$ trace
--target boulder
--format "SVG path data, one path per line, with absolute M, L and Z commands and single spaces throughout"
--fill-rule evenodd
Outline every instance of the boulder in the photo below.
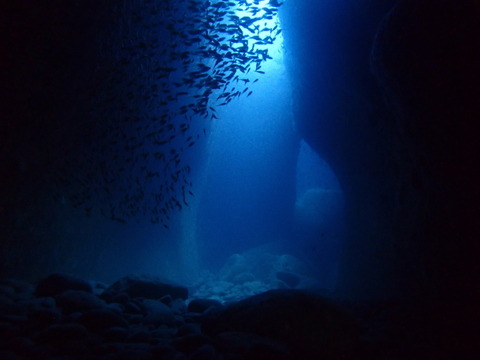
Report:
M 52 325 L 47 328 L 37 336 L 37 340 L 41 342 L 46 342 L 52 344 L 58 344 L 69 341 L 76 340 L 84 339 L 88 336 L 88 332 L 86 328 L 80 324 L 70 323 L 64 324 L 56 324 Z
M 174 348 L 181 352 L 186 353 L 190 353 L 203 346 L 211 343 L 213 341 L 209 337 L 203 334 L 191 334 L 173 339 L 171 343 Z
M 220 301 L 213 299 L 194 299 L 188 304 L 188 308 L 187 308 L 189 312 L 198 313 L 202 313 L 206 311 L 208 309 L 212 307 L 217 308 L 222 307 L 222 305 Z
M 288 350 L 286 346 L 276 341 L 252 333 L 238 332 L 224 332 L 217 334 L 215 339 L 221 351 L 244 355 L 251 354 L 261 348 L 266 349 L 276 349 L 277 354 L 276 359 L 286 358 L 288 354 Z
M 57 304 L 60 309 L 66 314 L 77 312 L 84 312 L 90 310 L 104 307 L 106 305 L 104 301 L 99 298 L 94 294 L 79 290 L 68 290 L 58 296 L 57 300 Z
M 196 323 L 188 323 L 184 325 L 180 327 L 179 327 L 175 335 L 178 337 L 187 336 L 185 335 L 199 334 L 201 333 L 201 329 L 200 324 Z
M 276 277 L 280 280 L 282 281 L 291 288 L 295 288 L 300 282 L 301 280 L 299 276 L 293 273 L 284 271 L 280 271 L 276 272 Z
M 157 278 L 151 277 L 130 275 L 119 280 L 107 288 L 101 295 L 106 301 L 111 302 L 118 294 L 125 293 L 129 295 L 132 298 L 159 299 L 169 294 L 174 299 L 180 298 L 183 299 L 188 299 L 188 289 L 185 287 L 166 283 Z
M 107 309 L 94 309 L 84 313 L 79 317 L 78 322 L 83 325 L 90 330 L 94 332 L 102 332 L 112 327 L 121 327 L 126 328 L 128 325 L 127 321 L 124 318 L 112 311 Z
M 176 354 L 177 356 L 177 353 L 175 349 L 171 346 L 166 344 L 159 344 L 151 347 L 151 351 L 153 355 L 156 359 L 160 359 L 173 360 L 177 359 Z
M 88 281 L 69 275 L 60 273 L 56 273 L 50 275 L 43 279 L 38 283 L 34 294 L 38 297 L 54 297 L 63 293 L 68 290 L 79 290 L 91 293 L 94 291 L 91 285 Z
M 27 298 L 30 297 L 34 290 L 34 289 L 33 285 L 27 282 L 13 279 L 5 279 L 0 281 L 0 288 L 9 288 L 13 291 L 13 295 L 17 297 Z
M 205 344 L 192 352 L 189 357 L 189 360 L 218 360 L 215 348 L 211 345 L 209 344 Z
M 172 311 L 168 306 L 157 300 L 148 299 L 144 299 L 140 305 L 145 315 L 142 322 L 148 324 L 153 324 L 157 326 L 164 324 L 171 326 L 175 323 L 175 319 L 174 315 Z
M 207 334 L 214 335 L 226 332 L 241 332 L 254 334 L 284 343 L 295 358 L 330 359 L 348 359 L 355 351 L 359 342 L 359 330 L 355 322 L 327 300 L 315 294 L 301 290 L 271 290 L 229 305 L 216 314 L 205 319 L 202 327 Z M 263 350 L 257 349 L 259 353 L 273 349 L 260 346 Z
M 104 334 L 105 339 L 109 341 L 116 342 L 123 342 L 128 338 L 129 334 L 127 329 L 120 327 L 110 327 Z
M 2 295 L 0 295 L 0 316 L 5 315 L 21 315 L 25 314 L 25 308 L 19 304 L 9 297 Z
M 187 306 L 184 300 L 179 298 L 174 300 L 173 300 L 171 304 L 169 304 L 169 306 L 176 315 L 183 314 L 186 312 L 187 312 Z
M 121 360 L 122 359 L 149 360 L 155 360 L 150 350 L 150 345 L 143 343 L 106 343 L 99 347 L 98 352 L 103 355 L 101 359 Z

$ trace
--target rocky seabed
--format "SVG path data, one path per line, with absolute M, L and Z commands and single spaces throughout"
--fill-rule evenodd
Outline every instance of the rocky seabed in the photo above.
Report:
M 32 359 L 52 359 L 57 360 L 78 359 L 119 360 L 127 359 L 144 360 L 157 359 L 180 360 L 294 359 L 322 357 L 344 359 L 352 347 L 356 336 L 352 325 L 320 297 L 300 290 L 273 290 L 236 302 L 225 304 L 213 299 L 188 298 L 188 288 L 168 284 L 157 279 L 135 276 L 128 276 L 109 286 L 85 280 L 64 274 L 53 274 L 33 285 L 22 281 L 6 280 L 0 282 L 0 360 Z M 312 317 L 318 320 L 314 322 L 305 320 Z M 332 335 L 336 338 L 333 342 L 327 338 Z

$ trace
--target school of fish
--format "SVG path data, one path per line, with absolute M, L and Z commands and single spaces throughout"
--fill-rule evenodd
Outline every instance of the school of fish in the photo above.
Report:
M 192 168 L 187 162 L 188 153 L 208 133 L 208 123 L 217 119 L 216 107 L 225 105 L 242 96 L 251 96 L 253 83 L 264 73 L 261 65 L 270 58 L 267 47 L 274 43 L 281 30 L 278 24 L 268 25 L 267 21 L 275 19 L 282 0 L 124 0 L 115 7 L 115 22 L 112 28 L 116 33 L 114 42 L 107 36 L 97 38 L 99 51 L 98 72 L 92 75 L 98 85 L 90 93 L 91 113 L 95 127 L 92 131 L 99 140 L 85 145 L 82 152 L 69 159 L 70 164 L 63 167 L 56 178 L 59 194 L 57 198 L 67 199 L 75 207 L 82 208 L 87 215 L 97 210 L 107 218 L 123 223 L 132 218 L 141 217 L 169 228 L 172 212 L 182 210 L 193 196 L 191 177 Z

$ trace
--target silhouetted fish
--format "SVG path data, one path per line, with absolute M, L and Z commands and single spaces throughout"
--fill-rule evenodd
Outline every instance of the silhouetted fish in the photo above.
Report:
M 114 13 L 120 14 L 110 33 L 97 39 L 101 55 L 94 74 L 96 89 L 84 89 L 84 96 L 91 105 L 89 111 L 92 117 L 88 121 L 94 134 L 88 137 L 81 153 L 66 154 L 64 162 L 57 165 L 59 193 L 75 195 L 70 201 L 75 206 L 82 206 L 87 214 L 100 206 L 100 214 L 119 222 L 125 222 L 127 218 L 152 213 L 151 221 L 167 227 L 170 212 L 188 205 L 188 196 L 193 196 L 189 179 L 190 167 L 185 162 L 183 152 L 198 142 L 201 132 L 206 135 L 205 119 L 217 119 L 215 107 L 224 105 L 241 96 L 250 96 L 253 92 L 251 85 L 259 80 L 250 81 L 246 76 L 251 70 L 264 75 L 260 64 L 271 58 L 265 46 L 273 43 L 282 30 L 276 25 L 270 28 L 265 21 L 274 17 L 283 1 L 271 0 L 265 5 L 259 1 L 233 0 L 146 0 L 116 3 Z M 120 34 L 116 42 L 111 42 L 111 32 Z

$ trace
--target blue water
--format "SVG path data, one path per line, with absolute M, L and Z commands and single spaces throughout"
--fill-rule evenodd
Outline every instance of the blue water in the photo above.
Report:
M 9 109 L 19 125 L 8 130 L 9 143 L 28 144 L 11 152 L 12 184 L 19 178 L 29 178 L 20 192 L 22 201 L 13 192 L 8 201 L 20 209 L 18 218 L 12 210 L 12 220 L 34 247 L 38 245 L 47 256 L 35 259 L 13 243 L 4 248 L 7 259 L 21 257 L 24 264 L 31 264 L 30 274 L 61 271 L 112 281 L 126 273 L 149 273 L 192 284 L 209 276 L 218 276 L 234 263 L 242 262 L 244 283 L 260 282 L 262 286 L 293 286 L 272 282 L 277 271 L 285 271 L 319 281 L 315 286 L 333 288 L 343 239 L 343 191 L 332 169 L 301 137 L 298 128 L 296 103 L 309 92 L 301 88 L 295 70 L 298 66 L 291 39 L 283 38 L 283 20 L 297 21 L 296 6 L 284 4 L 282 23 L 275 12 L 279 2 L 257 1 L 238 1 L 240 8 L 223 9 L 225 1 L 199 1 L 195 8 L 188 8 L 188 1 L 179 1 L 174 8 L 163 1 L 127 1 L 115 4 L 65 3 L 55 11 L 39 6 L 10 8 L 20 22 L 10 24 L 17 33 L 18 49 L 12 47 L 12 59 L 34 52 L 35 64 L 17 62 L 19 76 L 25 79 L 25 114 L 13 105 Z M 62 33 L 74 35 L 75 41 L 64 39 Z M 62 101 L 48 100 L 51 93 Z M 268 269 L 251 268 L 263 263 Z
M 256 250 L 279 255 L 287 254 L 298 258 L 318 281 L 317 286 L 332 290 L 335 285 L 340 251 L 344 238 L 343 197 L 342 190 L 331 168 L 301 139 L 296 127 L 294 111 L 294 92 L 285 58 L 288 51 L 281 36 L 269 49 L 273 59 L 266 61 L 263 67 L 266 72 L 255 85 L 253 95 L 235 101 L 220 110 L 218 119 L 212 123 L 200 182 L 197 222 L 198 249 L 202 267 L 216 272 L 223 267 L 230 256 Z M 280 20 L 276 19 L 274 24 L 281 26 Z

